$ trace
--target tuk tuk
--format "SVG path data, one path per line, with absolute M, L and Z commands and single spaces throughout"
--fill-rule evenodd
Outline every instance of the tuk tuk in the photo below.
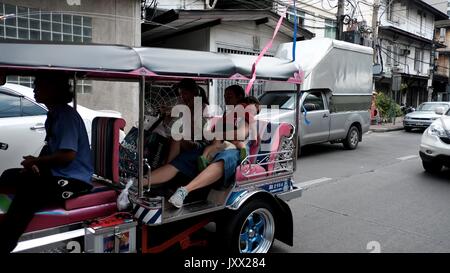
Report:
M 168 86 L 184 78 L 192 78 L 198 83 L 207 86 L 215 80 L 226 79 L 230 80 L 249 81 L 255 71 L 254 57 L 229 54 L 160 48 L 135 48 L 118 45 L 87 45 L 17 42 L 0 42 L 0 76 L 12 75 L 31 76 L 40 71 L 55 71 L 64 72 L 71 76 L 74 82 L 87 79 L 134 83 L 139 86 L 139 115 L 136 144 L 134 150 L 136 171 L 134 175 L 120 170 L 121 150 L 124 144 L 119 142 L 119 130 L 125 127 L 125 120 L 116 118 L 99 118 L 93 122 L 91 146 L 94 162 L 94 188 L 91 192 L 50 207 L 36 213 L 14 252 L 77 252 L 100 253 L 110 252 L 157 253 L 207 244 L 207 240 L 195 236 L 208 224 L 215 223 L 221 250 L 236 253 L 265 253 L 269 251 L 275 239 L 292 246 L 293 242 L 293 222 L 291 210 L 287 201 L 301 196 L 302 189 L 295 185 L 293 176 L 296 166 L 298 132 L 295 125 L 262 120 L 257 120 L 258 141 L 254 143 L 245 159 L 237 167 L 234 179 L 230 186 L 223 188 L 213 187 L 206 189 L 202 195 L 188 202 L 179 210 L 168 203 L 163 189 L 156 192 L 150 187 L 144 187 L 144 176 L 152 171 L 144 156 L 144 142 L 147 105 L 158 86 Z M 263 57 L 256 68 L 256 79 L 265 82 L 288 84 L 299 92 L 302 81 L 300 68 L 290 61 L 271 57 Z M 132 183 L 128 197 L 131 205 L 123 211 L 118 211 L 117 198 L 128 183 Z M 15 193 L 0 184 L 0 197 L 7 203 Z M 6 205 L 0 207 L 0 224 L 7 209 Z M 296 115 L 298 120 L 299 109 L 297 100 Z M 131 90 L 123 90 L 124 97 Z M 77 101 L 75 94 L 74 105 L 75 110 Z

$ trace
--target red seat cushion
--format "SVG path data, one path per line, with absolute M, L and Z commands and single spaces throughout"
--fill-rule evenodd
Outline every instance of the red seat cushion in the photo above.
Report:
M 117 212 L 117 206 L 115 202 L 85 208 L 75 209 L 68 211 L 61 207 L 54 206 L 37 212 L 27 227 L 26 232 L 36 231 L 60 226 L 84 221 L 96 218 L 101 217 L 107 216 Z M 0 222 L 2 221 L 5 215 L 0 213 Z
M 37 212 L 27 227 L 26 232 L 35 231 L 88 220 L 99 217 L 107 216 L 117 211 L 117 207 L 116 203 L 117 197 L 117 192 L 97 183 L 94 183 L 94 188 L 92 193 L 87 194 L 65 201 L 63 205 L 51 205 L 44 209 Z M 4 212 L 8 206 L 13 196 L 14 191 L 10 191 L 5 188 L 1 188 L 0 204 L 0 223 L 5 216 Z
M 76 209 L 89 207 L 104 204 L 116 202 L 118 195 L 114 190 L 109 190 L 93 193 L 82 195 L 78 197 L 67 200 L 64 204 L 64 208 L 69 211 Z

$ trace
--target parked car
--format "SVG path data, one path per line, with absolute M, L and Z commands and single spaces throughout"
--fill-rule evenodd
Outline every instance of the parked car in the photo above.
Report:
M 20 163 L 23 155 L 33 155 L 37 156 L 44 144 L 45 132 L 44 124 L 46 119 L 47 109 L 43 104 L 36 103 L 34 97 L 33 89 L 20 85 L 8 83 L 0 87 L 0 174 L 5 170 L 9 168 L 20 167 Z M 78 105 L 77 110 L 83 119 L 88 133 L 89 139 L 91 139 L 91 128 L 93 119 L 96 117 L 106 116 L 111 117 L 121 117 L 121 113 L 115 111 L 105 110 L 97 111 Z
M 409 132 L 413 129 L 418 128 L 424 129 L 429 127 L 433 121 L 437 120 L 441 115 L 436 114 L 435 110 L 439 107 L 444 107 L 444 114 L 450 107 L 450 102 L 425 102 L 420 104 L 416 111 L 410 113 L 405 116 L 403 123 L 405 131 Z
M 443 166 L 446 166 L 450 168 L 450 110 L 449 108 L 443 116 L 442 113 L 444 112 L 442 107 L 435 110 L 437 114 L 442 116 L 433 122 L 429 128 L 425 130 L 422 137 L 420 147 L 420 155 L 424 169 L 428 172 L 433 173 L 441 171 Z

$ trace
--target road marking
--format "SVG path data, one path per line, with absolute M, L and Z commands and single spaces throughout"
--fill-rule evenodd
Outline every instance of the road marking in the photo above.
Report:
M 406 156 L 398 158 L 396 159 L 403 161 L 415 158 L 416 158 L 420 157 L 417 155 L 409 155 L 411 156 Z
M 332 180 L 332 178 L 324 177 L 321 178 L 313 180 L 311 180 L 299 183 L 297 185 L 303 188 L 307 188 L 313 185 L 314 185 L 326 182 Z

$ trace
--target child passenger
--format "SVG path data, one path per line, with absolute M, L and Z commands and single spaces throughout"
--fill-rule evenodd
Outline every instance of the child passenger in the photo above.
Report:
M 223 126 L 224 126 L 222 136 L 223 134 L 222 140 L 215 139 L 210 145 L 205 148 L 203 154 L 199 157 L 198 162 L 198 167 L 200 172 L 205 169 L 214 158 L 216 154 L 222 151 L 232 149 L 236 149 L 240 151 L 240 161 L 244 160 L 248 154 L 248 140 L 243 141 L 239 140 L 239 137 L 236 132 L 232 137 L 232 139 L 227 139 L 228 135 L 226 130 L 231 129 L 235 130 L 238 126 L 238 123 L 242 122 L 236 115 L 236 111 L 232 111 L 232 112 L 224 117 Z M 240 105 L 245 109 L 244 115 L 244 119 L 248 124 L 252 124 L 254 121 L 254 116 L 259 113 L 260 109 L 260 102 L 255 96 L 249 96 L 242 99 L 238 105 Z M 234 124 L 228 124 L 229 121 L 233 121 Z M 249 128 L 253 128 L 251 125 Z

